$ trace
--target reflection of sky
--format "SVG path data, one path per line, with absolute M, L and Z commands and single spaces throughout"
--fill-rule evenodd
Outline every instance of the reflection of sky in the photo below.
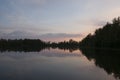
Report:
M 100 27 L 105 24 L 106 21 L 110 21 L 113 18 L 119 16 L 120 12 L 120 0 L 0 0 L 0 34 L 3 33 L 2 36 L 6 34 L 8 34 L 20 31 L 22 32 L 16 36 L 20 35 L 21 37 L 21 33 L 27 32 L 32 34 L 32 36 L 37 34 L 39 35 L 49 33 L 59 33 L 78 34 L 88 34 L 89 32 L 93 32 L 96 28 Z M 76 35 L 75 34 L 72 38 L 76 37 Z M 70 37 L 68 36 L 67 36 L 68 38 Z M 79 36 L 82 37 L 84 36 Z
M 27 58 L 31 57 L 36 56 L 34 57 L 39 56 L 52 57 L 79 57 L 83 56 L 81 52 L 78 50 L 72 51 L 74 52 L 69 52 L 69 50 L 62 50 L 56 49 L 52 49 L 48 50 L 50 49 L 46 49 L 44 50 L 43 50 L 39 52 L 12 52 L 14 51 L 9 52 L 5 51 L 7 52 L 2 52 L 0 55 L 2 56 L 6 55 L 5 56 L 11 57 L 17 59 L 24 59 L 24 57 L 29 57 Z
M 91 62 L 84 56 L 80 53 L 81 56 L 73 56 L 70 54 L 78 54 L 78 52 L 68 53 L 69 52 L 58 51 L 58 54 L 56 49 L 54 52 L 54 50 L 50 51 L 46 50 L 39 53 L 27 53 L 21 52 L 23 53 L 15 52 L 10 52 L 0 53 L 0 80 L 114 80 L 114 78 L 113 77 L 108 75 L 103 69 L 99 69 L 101 68 L 95 66 L 93 62 Z M 57 54 L 68 55 L 67 57 L 55 56 L 52 54 Z M 53 55 L 51 56 L 46 56 L 48 55 Z M 45 54 L 46 55 L 41 55 L 41 54 Z

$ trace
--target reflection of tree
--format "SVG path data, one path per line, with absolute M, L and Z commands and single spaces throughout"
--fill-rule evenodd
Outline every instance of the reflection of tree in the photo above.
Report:
M 65 41 L 56 43 L 51 43 L 50 47 L 51 46 L 53 48 L 57 48 L 65 50 L 69 50 L 70 52 L 74 52 L 73 51 L 78 49 L 79 47 L 77 46 L 79 46 L 78 42 L 75 41 L 71 39 L 69 41 Z
M 95 63 L 95 65 L 100 67 L 104 69 L 107 73 L 111 75 L 111 74 L 115 76 L 113 77 L 120 79 L 120 50 L 107 50 L 103 49 L 105 50 L 99 49 L 82 49 L 83 54 L 90 60 L 92 60 L 93 59 Z
M 78 42 L 72 40 L 68 41 L 67 41 L 56 43 L 45 42 L 37 39 L 30 40 L 32 39 L 16 40 L 7 40 L 1 39 L 0 42 L 0 51 L 17 51 L 32 52 L 32 51 L 34 52 L 38 51 L 39 52 L 44 49 L 48 49 L 52 48 L 55 49 L 57 48 L 63 50 L 69 50 L 69 52 L 72 52 L 80 48 L 77 46 L 79 46 Z M 114 78 L 119 78 L 120 80 L 120 53 L 119 55 L 120 51 L 119 50 L 115 50 L 97 49 L 91 48 L 93 49 L 88 48 L 90 49 L 82 49 L 83 54 L 90 60 L 94 59 L 96 66 L 98 66 L 102 68 L 104 68 L 104 69 L 108 74 L 112 74 L 116 77 Z
M 46 50 L 39 52 L 8 52 L 0 53 L 0 56 L 4 55 L 9 56 L 14 58 L 18 58 L 28 56 L 28 57 L 33 56 L 39 56 L 52 57 L 81 57 L 82 56 L 81 53 L 77 52 L 70 53 L 70 52 L 56 49 L 54 49 L 56 50 L 52 49 L 49 51 L 47 48 Z
M 46 42 L 42 41 L 38 39 L 27 39 L 21 40 L 23 39 L 15 40 L 10 40 L 0 39 L 0 51 L 7 51 L 5 50 L 10 51 L 23 51 L 27 52 L 30 51 L 28 52 L 33 51 L 41 51 L 43 49 L 47 48 L 47 49 L 51 48 L 55 49 L 56 48 L 67 50 L 69 50 L 70 52 L 74 52 L 73 51 L 78 49 L 78 42 L 74 41 L 71 39 L 70 41 L 66 41 L 57 43 L 53 42 L 54 43 Z
M 48 46 L 47 45 L 45 42 L 44 42 L 38 39 L 27 39 L 21 40 L 23 39 L 15 40 L 9 40 L 1 39 L 0 42 L 0 50 L 3 51 L 26 51 L 24 52 L 31 51 L 40 51 Z

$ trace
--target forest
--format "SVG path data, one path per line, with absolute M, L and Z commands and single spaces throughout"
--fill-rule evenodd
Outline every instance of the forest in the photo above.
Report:
M 88 34 L 80 43 L 79 45 L 82 46 L 86 47 L 90 47 L 105 48 L 120 48 L 120 17 L 116 18 L 114 18 L 112 22 L 112 23 L 107 22 L 106 25 L 102 26 L 104 27 L 102 28 L 97 29 L 93 35 L 92 34 Z
M 105 25 L 101 28 L 97 29 L 94 34 L 89 34 L 82 40 L 78 42 L 71 39 L 69 41 L 57 42 L 59 43 L 53 42 L 46 42 L 39 39 L 17 39 L 13 40 L 9 39 L 8 40 L 4 39 L 0 39 L 0 49 L 1 51 L 8 50 L 16 50 L 20 51 L 25 50 L 25 51 L 30 50 L 31 52 L 31 50 L 35 51 L 34 50 L 38 51 L 45 48 L 50 48 L 50 47 L 54 48 L 65 49 L 75 50 L 82 47 L 97 48 L 115 48 L 119 49 L 120 47 L 120 17 L 116 18 L 114 18 L 112 22 L 112 23 L 107 22 L 106 25 Z

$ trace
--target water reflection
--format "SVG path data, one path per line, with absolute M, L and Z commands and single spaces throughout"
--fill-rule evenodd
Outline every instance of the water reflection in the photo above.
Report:
M 34 56 L 39 56 L 52 57 L 79 57 L 83 56 L 81 52 L 78 50 L 75 51 L 71 53 L 71 52 L 68 51 L 70 50 L 66 50 L 54 49 L 45 49 L 39 52 L 21 52 L 17 51 L 19 52 L 10 51 L 6 51 L 1 53 L 0 55 L 4 55 L 12 57 L 16 57 L 14 58 L 18 57 L 16 58 L 20 57 L 24 57 L 29 56 L 27 57 Z
M 93 60 L 96 66 L 97 66 L 104 69 L 109 75 L 113 75 L 116 79 L 120 80 L 120 50 L 116 49 L 118 50 L 106 49 L 89 49 L 91 48 L 87 49 L 84 49 L 86 48 L 82 49 L 83 54 L 88 58 L 88 60 L 92 61 Z
M 0 80 L 41 80 L 115 80 L 120 78 L 120 68 L 119 70 L 120 64 L 120 58 L 119 49 L 118 51 L 114 50 L 109 50 L 103 49 L 105 50 L 97 49 L 69 49 L 57 49 L 59 48 L 53 49 L 49 48 L 47 49 L 41 49 L 38 51 L 32 51 L 31 53 L 31 50 L 26 52 L 24 51 L 4 51 L 0 53 Z
M 51 50 L 52 49 L 57 50 L 55 49 L 60 50 L 62 50 L 71 52 L 71 53 L 80 49 L 75 47 L 75 48 L 70 47 L 72 48 L 64 47 L 39 47 L 31 48 L 27 47 L 29 48 L 2 48 L 4 49 L 0 48 L 0 52 L 7 52 L 5 51 L 12 52 L 10 51 L 19 52 L 41 52 L 43 50 L 47 50 L 45 49 Z

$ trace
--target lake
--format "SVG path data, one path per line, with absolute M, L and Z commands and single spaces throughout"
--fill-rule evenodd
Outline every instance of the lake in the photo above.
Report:
M 8 51 L 0 52 L 0 80 L 120 80 L 120 55 L 119 53 L 120 51 L 108 50 L 96 50 L 86 49 L 70 51 L 68 50 L 53 49 L 49 48 L 51 49 L 45 49 L 38 52 L 28 52 L 20 51 L 22 52 L 16 51 Z

